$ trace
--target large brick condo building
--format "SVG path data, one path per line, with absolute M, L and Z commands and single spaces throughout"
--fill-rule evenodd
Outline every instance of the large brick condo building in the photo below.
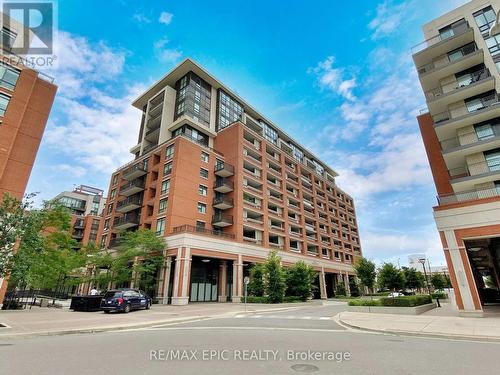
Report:
M 414 51 L 413 57 L 427 102 L 428 109 L 418 117 L 418 121 L 432 171 L 438 195 L 438 205 L 434 207 L 434 215 L 441 239 L 455 293 L 456 304 L 463 315 L 481 315 L 490 305 L 500 303 L 500 107 L 498 96 L 500 85 L 500 36 L 490 32 L 500 8 L 500 1 L 474 0 L 434 20 L 423 26 L 426 41 Z
M 353 263 L 361 254 L 361 250 L 353 199 L 334 184 L 337 174 L 193 61 L 187 59 L 153 85 L 132 104 L 143 112 L 138 142 L 131 150 L 135 157 L 133 161 L 121 167 L 112 175 L 103 219 L 101 244 L 110 248 L 116 246 L 120 231 L 147 228 L 166 238 L 165 261 L 158 283 L 157 297 L 160 303 L 186 304 L 190 301 L 228 301 L 239 302 L 243 292 L 243 277 L 248 273 L 249 265 L 266 259 L 270 249 L 278 249 L 285 266 L 303 259 L 319 271 L 319 297 L 333 296 L 336 283 L 341 281 L 348 285 L 349 275 L 353 275 Z
M 30 68 L 22 65 L 19 58 L 10 52 L 9 43 L 14 44 L 18 35 L 23 35 L 20 24 L 11 19 L 8 29 L 5 25 L 0 30 L 0 40 L 8 44 L 3 44 L 0 49 L 0 198 L 6 193 L 19 199 L 23 197 L 43 134 L 57 89 L 51 79 Z M 2 302 L 7 286 L 7 282 L 0 278 L 0 305 Z M 0 13 L 0 20 L 4 15 Z

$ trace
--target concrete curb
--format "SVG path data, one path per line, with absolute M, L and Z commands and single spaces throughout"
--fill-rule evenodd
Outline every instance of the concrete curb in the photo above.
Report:
M 76 334 L 87 334 L 120 331 L 131 329 L 136 329 L 153 327 L 158 325 L 175 324 L 185 323 L 202 319 L 209 319 L 229 317 L 244 313 L 246 312 L 242 309 L 242 311 L 234 311 L 226 312 L 214 315 L 208 315 L 194 316 L 186 318 L 173 318 L 166 320 L 151 321 L 144 323 L 136 323 L 122 325 L 97 327 L 93 328 L 81 328 L 49 331 L 29 332 L 7 333 L 0 333 L 0 340 L 4 339 L 27 338 Z M 298 308 L 306 306 L 312 306 L 323 305 L 319 303 L 304 302 L 302 303 L 291 303 L 284 307 L 276 308 L 258 309 L 258 307 L 263 307 L 270 306 L 267 304 L 248 304 L 249 310 L 245 313 L 249 314 L 253 314 L 277 311 L 284 311 Z M 6 328 L 12 328 L 6 324 L 5 324 Z
M 448 339 L 468 341 L 491 342 L 500 343 L 500 337 L 476 336 L 461 335 L 433 333 L 419 332 L 411 331 L 389 330 L 368 328 L 351 324 L 344 321 L 338 316 L 337 320 L 340 324 L 352 329 L 368 332 L 376 333 L 380 333 L 401 336 L 422 337 L 433 338 Z

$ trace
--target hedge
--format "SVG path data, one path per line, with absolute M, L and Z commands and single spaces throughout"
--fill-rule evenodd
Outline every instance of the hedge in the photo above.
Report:
M 448 297 L 448 295 L 444 292 L 435 292 L 431 294 L 432 298 L 435 299 L 437 298 L 442 299 L 447 299 Z
M 355 299 L 357 300 L 350 300 L 348 303 L 349 306 L 381 306 L 381 304 L 379 300 L 359 299 Z
M 396 297 L 394 298 L 388 297 L 380 299 L 382 306 L 397 307 L 411 307 L 423 305 L 427 304 L 432 303 L 431 296 L 427 295 L 415 295 L 413 296 Z
M 247 303 L 271 303 L 268 298 L 267 296 L 247 296 Z M 283 298 L 283 303 L 289 303 L 304 302 L 302 298 L 301 297 L 293 296 L 287 296 Z M 244 302 L 244 296 L 241 301 Z

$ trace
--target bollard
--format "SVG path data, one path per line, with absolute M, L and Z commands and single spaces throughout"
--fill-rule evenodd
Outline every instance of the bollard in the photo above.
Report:
M 441 307 L 440 303 L 439 298 L 436 298 L 437 306 L 437 307 Z

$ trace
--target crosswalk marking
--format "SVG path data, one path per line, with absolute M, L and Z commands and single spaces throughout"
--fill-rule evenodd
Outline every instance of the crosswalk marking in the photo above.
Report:
M 242 318 L 259 319 L 265 318 L 266 319 L 270 319 L 293 320 L 334 320 L 330 317 L 324 316 L 320 317 L 306 316 L 282 315 L 284 316 L 276 315 L 264 315 L 244 314 L 238 314 L 233 317 L 240 319 Z

